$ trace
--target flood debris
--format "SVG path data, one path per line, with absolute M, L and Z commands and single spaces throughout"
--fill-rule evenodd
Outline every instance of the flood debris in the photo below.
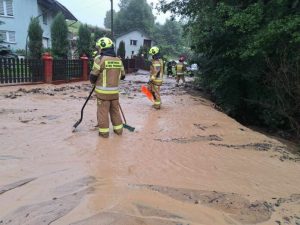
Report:
M 136 206 L 139 212 L 142 216 L 153 217 L 157 217 L 173 219 L 185 219 L 182 217 L 162 209 L 156 208 L 149 206 L 138 204 L 136 204 Z
M 272 149 L 272 145 L 267 143 L 258 143 L 240 144 L 224 144 L 210 143 L 210 145 L 219 147 L 223 147 L 237 149 L 253 149 L 259 151 L 267 151 L 271 149 Z
M 16 188 L 18 188 L 27 184 L 35 180 L 37 178 L 26 178 L 28 179 L 24 179 L 10 184 L 0 187 L 0 195 L 5 193 L 6 192 L 7 192 Z M 1 221 L 0 223 L 1 225 Z
M 189 189 L 168 187 L 161 186 L 155 185 L 141 185 L 137 184 L 132 187 L 139 188 L 143 188 L 157 192 L 158 192 L 176 200 L 188 203 L 193 204 L 197 201 L 199 204 L 216 209 L 225 213 L 228 213 L 230 217 L 244 224 L 254 224 L 263 222 L 267 221 L 271 218 L 272 212 L 272 207 L 269 203 L 262 201 L 257 201 L 251 202 L 247 199 L 239 194 L 231 193 L 227 193 L 212 191 L 206 191 Z
M 181 144 L 185 144 L 189 143 L 205 141 L 222 141 L 223 139 L 216 135 L 211 135 L 205 136 L 197 135 L 188 138 L 184 137 L 177 138 L 159 139 L 154 139 L 155 141 L 164 142 L 172 142 Z
M 141 216 L 127 215 L 120 212 L 121 213 L 115 212 L 102 212 L 83 220 L 73 223 L 69 224 L 72 225 L 100 225 L 104 224 L 123 225 L 127 224 L 130 225 L 180 225 L 178 224 L 184 225 L 188 225 L 188 223 L 182 223 L 182 222 L 171 219 L 157 218 L 153 218 L 149 217 L 149 218 Z

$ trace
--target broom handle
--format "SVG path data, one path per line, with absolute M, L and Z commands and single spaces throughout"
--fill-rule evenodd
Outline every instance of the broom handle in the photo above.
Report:
M 127 124 L 126 119 L 125 117 L 122 109 L 120 104 L 119 102 L 119 107 L 124 121 L 125 123 L 126 124 Z

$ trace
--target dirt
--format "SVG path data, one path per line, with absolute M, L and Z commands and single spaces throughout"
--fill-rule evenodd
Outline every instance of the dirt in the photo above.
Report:
M 140 92 L 141 85 L 145 85 L 148 79 L 147 72 L 141 71 L 129 75 L 121 83 L 121 95 L 120 100 L 128 125 L 135 127 L 134 133 L 126 130 L 121 138 L 111 131 L 108 140 L 98 137 L 96 125 L 96 100 L 94 95 L 86 106 L 83 121 L 73 134 L 72 127 L 80 117 L 80 110 L 92 87 L 88 82 L 84 82 L 54 85 L 47 84 L 0 87 L 0 224 L 17 225 L 41 225 L 45 224 L 58 225 L 106 225 L 110 224 L 131 225 L 194 225 L 285 224 L 300 225 L 300 156 L 290 152 L 290 147 L 281 141 L 243 126 L 223 113 L 211 102 L 203 97 L 200 91 L 193 87 L 191 77 L 186 86 L 175 87 L 175 79 L 167 78 L 161 92 L 162 96 L 162 109 L 157 111 L 151 106 L 151 102 Z

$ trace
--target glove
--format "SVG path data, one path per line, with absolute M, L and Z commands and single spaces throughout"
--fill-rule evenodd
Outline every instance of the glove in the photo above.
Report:
M 91 84 L 95 84 L 97 80 L 98 77 L 92 74 L 91 73 L 89 77 Z

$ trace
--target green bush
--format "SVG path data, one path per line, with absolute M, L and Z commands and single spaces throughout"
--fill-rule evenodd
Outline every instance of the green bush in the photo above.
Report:
M 283 130 L 294 134 L 300 138 L 300 2 L 291 0 L 281 1 L 277 0 L 259 1 L 233 1 L 225 0 L 217 1 L 203 0 L 199 1 L 189 0 L 175 0 L 168 3 L 162 1 L 161 10 L 170 10 L 188 18 L 186 28 L 190 33 L 192 50 L 199 55 L 198 63 L 202 71 L 201 83 L 211 94 L 217 103 L 230 115 L 245 123 L 265 126 L 273 130 Z

